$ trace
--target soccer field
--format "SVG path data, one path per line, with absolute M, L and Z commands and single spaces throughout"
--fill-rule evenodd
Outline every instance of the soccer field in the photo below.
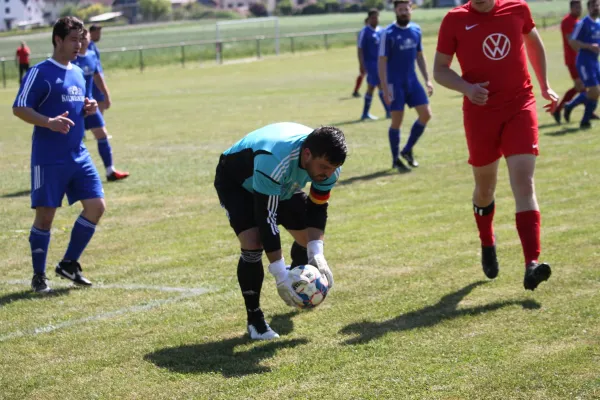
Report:
M 152 68 L 144 72 L 106 71 L 114 102 L 106 117 L 117 167 L 131 171 L 129 180 L 105 185 L 107 211 L 81 260 L 86 276 L 96 284 L 92 289 L 76 289 L 54 277 L 53 266 L 63 255 L 80 206 L 60 208 L 54 223 L 48 261 L 56 296 L 42 297 L 30 293 L 31 268 L 28 235 L 34 213 L 29 209 L 29 162 L 32 129 L 11 115 L 15 86 L 0 92 L 0 255 L 0 399 L 528 399 L 596 399 L 600 397 L 600 240 L 597 204 L 600 193 L 600 126 L 584 132 L 577 129 L 582 110 L 573 111 L 573 123 L 558 127 L 540 109 L 540 150 L 535 182 L 542 211 L 542 260 L 551 263 L 554 275 L 534 292 L 524 291 L 521 245 L 514 224 L 514 207 L 504 161 L 500 168 L 495 222 L 501 272 L 495 281 L 486 281 L 479 263 L 479 241 L 470 202 L 473 185 L 462 127 L 460 96 L 437 86 L 432 102 L 434 117 L 415 151 L 422 167 L 402 176 L 391 170 L 387 133 L 388 121 L 357 123 L 363 100 L 349 97 L 357 71 L 355 48 L 344 48 L 221 66 Z M 273 278 L 266 273 L 262 305 L 268 320 L 282 338 L 271 342 L 250 342 L 245 335 L 245 312 L 235 273 L 240 248 L 220 207 L 212 183 L 219 154 L 248 131 L 275 121 L 339 125 L 346 134 L 351 152 L 330 201 L 325 251 L 337 284 L 323 304 L 312 312 L 294 312 L 278 298 Z M 561 95 L 571 84 L 563 64 L 558 32 L 543 32 L 549 54 L 549 75 L 554 88 Z M 431 70 L 435 40 L 427 39 L 424 44 Z M 405 119 L 402 145 L 415 115 L 411 110 Z M 102 165 L 94 142 L 87 140 L 96 165 Z M 289 262 L 290 235 L 283 233 L 284 250 Z M 384 115 L 380 103 L 374 100 L 372 114 Z

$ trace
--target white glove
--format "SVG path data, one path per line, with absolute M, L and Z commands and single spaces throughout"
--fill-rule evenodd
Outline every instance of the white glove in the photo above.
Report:
M 290 307 L 298 307 L 298 304 L 302 304 L 302 300 L 291 286 L 291 282 L 288 277 L 289 267 L 286 266 L 283 258 L 270 264 L 268 270 L 275 278 L 278 293 L 282 300 Z
M 323 254 L 323 240 L 314 240 L 309 242 L 307 248 L 308 254 L 308 262 L 319 270 L 319 272 L 327 278 L 329 285 L 330 290 L 333 286 L 334 282 L 333 275 L 331 271 Z

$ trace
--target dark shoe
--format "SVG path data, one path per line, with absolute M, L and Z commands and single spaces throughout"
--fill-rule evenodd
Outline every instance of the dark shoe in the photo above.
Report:
M 536 289 L 539 284 L 544 281 L 548 280 L 551 275 L 551 269 L 549 264 L 543 263 L 530 263 L 526 268 L 524 279 L 524 288 L 527 290 L 532 290 Z
M 61 261 L 56 267 L 55 271 L 57 275 L 61 277 L 69 280 L 78 285 L 85 286 L 92 286 L 92 283 L 82 275 L 82 269 L 80 265 L 77 261 Z
M 499 272 L 499 266 L 496 253 L 496 246 L 495 245 L 491 246 L 482 246 L 482 255 L 481 262 L 483 271 L 487 278 L 492 279 L 496 278 Z

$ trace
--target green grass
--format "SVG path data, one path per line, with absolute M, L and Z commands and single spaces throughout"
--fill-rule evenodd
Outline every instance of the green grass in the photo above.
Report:
M 353 47 L 233 65 L 178 68 L 151 68 L 143 73 L 107 70 L 115 104 L 106 116 L 117 166 L 133 173 L 129 181 L 105 185 L 108 210 L 81 261 L 87 276 L 97 284 L 95 289 L 77 290 L 54 278 L 52 284 L 61 290 L 59 296 L 44 298 L 28 294 L 28 281 L 31 276 L 28 235 L 33 216 L 28 199 L 31 128 L 10 115 L 16 87 L 0 91 L 0 255 L 0 399 L 183 399 L 309 399 L 597 399 L 600 395 L 599 302 L 600 279 L 597 199 L 599 195 L 598 127 L 582 133 L 574 123 L 559 128 L 540 112 L 540 156 L 535 179 L 543 216 L 543 259 L 552 263 L 554 276 L 532 293 L 524 291 L 521 247 L 514 225 L 514 206 L 503 161 L 499 178 L 496 221 L 501 272 L 494 282 L 485 282 L 478 262 L 479 243 L 470 205 L 472 182 L 461 121 L 459 96 L 437 86 L 432 102 L 434 117 L 416 151 L 421 167 L 409 175 L 398 175 L 389 170 L 387 122 L 355 123 L 363 102 L 349 97 L 357 69 Z M 324 304 L 312 312 L 291 312 L 278 298 L 272 277 L 265 277 L 262 308 L 282 339 L 269 343 L 250 343 L 244 336 L 245 314 L 235 275 L 239 249 L 211 183 L 219 154 L 244 134 L 263 125 L 285 119 L 311 125 L 336 124 L 344 129 L 351 151 L 340 184 L 332 193 L 325 251 L 337 284 Z M 62 256 L 80 206 L 60 208 L 54 224 L 49 255 L 50 266 Z M 564 92 L 570 85 L 556 31 L 543 35 L 550 54 L 549 74 L 556 91 Z M 209 293 L 156 291 L 159 286 L 210 289 Z M 431 63 L 434 46 L 433 38 L 424 43 Z M 408 112 L 402 142 L 415 113 Z M 102 166 L 92 142 L 87 141 L 98 166 Z M 282 234 L 286 255 L 292 241 Z M 381 115 L 381 105 L 374 101 L 373 113 Z

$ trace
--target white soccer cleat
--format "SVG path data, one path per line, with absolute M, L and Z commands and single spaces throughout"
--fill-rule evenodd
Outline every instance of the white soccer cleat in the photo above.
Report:
M 280 337 L 276 332 L 272 330 L 268 324 L 264 321 L 264 329 L 263 333 L 259 333 L 259 331 L 254 324 L 248 324 L 248 331 L 249 335 L 252 340 L 270 340 L 275 339 Z M 259 330 L 262 327 L 258 326 Z M 261 325 L 263 324 L 256 324 Z

